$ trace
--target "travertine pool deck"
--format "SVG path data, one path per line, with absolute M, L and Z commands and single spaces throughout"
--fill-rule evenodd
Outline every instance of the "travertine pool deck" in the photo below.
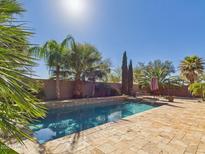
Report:
M 30 154 L 35 153 L 58 154 L 156 154 L 201 154 L 205 154 L 205 103 L 197 103 L 197 101 L 184 99 L 176 99 L 176 103 L 170 103 L 148 111 L 128 117 L 117 122 L 109 123 L 86 130 L 79 133 L 63 137 L 46 143 L 40 146 L 35 145 L 31 150 L 31 142 L 27 149 L 22 148 L 16 149 L 21 153 Z

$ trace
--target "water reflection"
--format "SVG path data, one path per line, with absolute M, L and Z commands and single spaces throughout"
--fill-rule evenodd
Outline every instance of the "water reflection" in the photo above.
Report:
M 114 121 L 116 121 L 124 117 L 140 112 L 153 108 L 153 106 L 144 104 L 141 104 L 129 102 L 124 102 L 126 103 L 119 103 L 95 105 L 88 106 L 88 105 L 84 106 L 80 106 L 71 108 L 67 108 L 51 110 L 48 113 L 47 117 L 35 123 L 30 128 L 35 132 L 34 135 L 38 140 L 41 143 L 70 134 L 84 130 L 93 127 L 109 122 Z
M 46 129 L 40 129 L 40 130 L 35 132 L 34 134 L 36 138 L 37 138 L 40 143 L 44 143 L 43 142 L 51 139 L 56 136 L 56 133 L 50 129 L 48 128 L 44 128 Z
M 117 111 L 115 112 L 114 112 L 108 115 L 108 122 L 116 121 L 122 118 L 122 111 Z

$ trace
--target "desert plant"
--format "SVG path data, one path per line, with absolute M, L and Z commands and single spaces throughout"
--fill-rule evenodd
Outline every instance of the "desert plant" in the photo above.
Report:
M 189 88 L 189 90 L 193 96 L 197 96 L 201 97 L 204 102 L 205 100 L 205 83 L 196 83 L 198 82 L 190 84 L 188 90 Z
M 107 60 L 102 60 L 95 64 L 95 66 L 93 65 L 94 66 L 89 68 L 84 72 L 83 73 L 82 79 L 85 80 L 94 82 L 99 81 L 106 81 L 109 73 L 110 73 L 110 67 L 111 63 L 109 59 L 105 59 Z
M 138 83 L 140 87 L 146 87 L 146 88 L 150 86 L 151 81 L 153 77 L 156 77 L 160 86 L 166 84 L 171 76 L 171 74 L 175 72 L 174 66 L 173 66 L 172 62 L 168 61 L 161 62 L 163 61 L 159 60 L 156 60 L 154 61 L 152 63 L 152 61 L 147 64 L 141 63 L 140 62 L 136 68 L 135 66 L 134 72 L 135 82 L 137 82 Z
M 73 92 L 73 96 L 76 98 L 82 97 L 83 83 L 83 81 L 87 80 L 94 81 L 97 79 L 101 79 L 107 76 L 107 72 L 108 73 L 110 69 L 109 68 L 110 65 L 108 60 L 103 60 L 100 52 L 93 46 L 89 44 L 85 44 L 75 43 L 74 44 L 71 48 L 72 50 L 70 56 L 66 59 L 68 59 L 68 64 L 67 62 L 71 75 L 73 77 L 75 81 L 75 84 Z
M 204 68 L 204 60 L 202 58 L 195 56 L 187 56 L 182 62 L 181 60 L 180 68 L 181 76 L 183 77 L 191 83 L 194 83 L 199 77 L 203 72 Z
M 174 97 L 172 96 L 165 96 L 165 100 L 166 99 L 170 102 L 174 102 Z

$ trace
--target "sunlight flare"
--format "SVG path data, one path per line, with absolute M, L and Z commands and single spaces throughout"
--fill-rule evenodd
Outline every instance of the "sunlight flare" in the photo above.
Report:
M 60 0 L 60 9 L 62 9 L 61 11 L 65 12 L 63 13 L 65 14 L 72 18 L 78 19 L 82 19 L 85 18 L 85 17 L 88 13 L 88 6 L 86 2 L 88 1 L 85 0 Z

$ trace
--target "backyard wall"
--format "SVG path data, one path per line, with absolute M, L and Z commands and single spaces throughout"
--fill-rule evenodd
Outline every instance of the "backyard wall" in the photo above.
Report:
M 83 97 L 92 97 L 93 89 L 95 87 L 101 84 L 109 86 L 115 89 L 120 92 L 121 90 L 121 84 L 119 83 L 104 83 L 98 82 L 94 83 L 90 82 L 84 82 Z M 44 84 L 43 88 L 45 99 L 46 100 L 51 100 L 56 99 L 56 93 L 55 88 L 56 84 L 55 80 L 41 80 Z M 188 89 L 185 85 L 184 87 L 178 87 L 167 89 L 169 88 L 162 89 L 160 90 L 160 94 L 163 95 L 167 95 L 169 94 L 173 96 L 188 97 L 192 96 L 189 94 Z M 67 99 L 72 98 L 72 94 L 74 85 L 74 82 L 73 81 L 65 80 L 61 80 L 60 83 L 61 99 Z M 107 91 L 104 89 L 99 89 L 98 87 L 98 92 L 96 89 L 95 94 L 96 94 L 95 97 L 101 96 L 104 97 L 108 95 L 104 93 Z M 145 94 L 150 92 L 142 91 L 138 88 L 138 85 L 134 85 L 133 89 L 133 93 L 143 93 Z
M 169 95 L 183 97 L 192 97 L 191 93 L 188 91 L 188 86 L 184 86 L 180 87 L 175 87 L 167 88 L 169 87 L 162 89 L 160 89 L 160 93 L 163 95 Z

